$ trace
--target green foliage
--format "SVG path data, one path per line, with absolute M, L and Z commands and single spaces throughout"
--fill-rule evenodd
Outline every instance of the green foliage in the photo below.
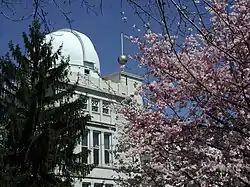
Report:
M 84 176 L 90 172 L 92 165 L 86 165 L 79 161 L 85 156 L 83 153 L 75 154 L 73 150 L 80 141 L 85 131 L 85 126 L 90 117 L 81 112 L 85 98 L 81 97 L 73 100 L 78 82 L 72 84 L 67 77 L 68 73 L 69 58 L 64 58 L 61 53 L 61 47 L 53 54 L 51 41 L 45 43 L 45 33 L 41 32 L 39 21 L 35 20 L 30 28 L 29 36 L 23 33 L 25 52 L 23 54 L 18 44 L 16 47 L 10 42 L 10 52 L 5 56 L 0 58 L 0 156 L 0 187 L 67 187 L 72 185 L 72 176 Z M 60 64 L 55 63 L 60 60 Z

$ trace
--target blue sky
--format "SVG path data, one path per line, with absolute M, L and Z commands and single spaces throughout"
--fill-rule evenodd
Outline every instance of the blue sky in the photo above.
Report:
M 120 33 L 123 32 L 128 35 L 142 35 L 144 31 L 139 32 L 133 28 L 134 24 L 142 30 L 142 24 L 138 17 L 134 15 L 130 6 L 125 3 L 121 6 L 120 0 L 116 0 L 111 2 L 105 1 L 103 7 L 103 15 L 100 14 L 96 16 L 94 13 L 86 11 L 85 7 L 80 7 L 79 1 L 76 2 L 69 6 L 70 5 L 60 6 L 67 12 L 71 12 L 69 17 L 74 20 L 71 24 L 72 28 L 86 34 L 91 39 L 95 46 L 100 58 L 102 75 L 106 75 L 119 70 L 119 66 L 117 62 L 117 58 L 121 52 L 120 41 Z M 4 55 L 8 50 L 8 43 L 11 39 L 14 44 L 22 44 L 22 39 L 21 34 L 28 31 L 28 26 L 32 20 L 28 19 L 21 21 L 12 21 L 2 16 L 0 18 L 0 55 Z M 64 28 L 69 28 L 69 24 L 65 19 L 58 8 L 54 4 L 46 5 L 45 9 L 48 13 L 48 18 L 46 18 L 52 22 L 50 29 L 56 30 Z M 20 18 L 20 15 L 26 16 L 32 13 L 32 4 L 26 5 L 25 2 L 21 5 L 19 4 L 14 7 L 16 11 L 15 15 L 10 17 L 14 19 Z M 129 42 L 128 40 L 124 40 L 124 52 L 128 54 L 133 54 L 137 52 L 137 47 Z M 140 73 L 135 62 L 130 60 L 128 63 L 128 71 L 135 73 Z M 122 19 L 121 12 L 124 12 L 127 19 L 126 24 Z M 6 14 L 11 15 L 11 12 L 4 8 L 0 9 Z M 96 8 L 97 11 L 101 12 Z
M 69 16 L 71 20 L 75 20 L 71 24 L 72 28 L 85 34 L 91 39 L 98 53 L 101 65 L 101 71 L 103 76 L 113 72 L 119 71 L 119 66 L 117 62 L 117 57 L 121 54 L 120 37 L 120 33 L 123 32 L 127 35 L 142 36 L 144 32 L 142 22 L 129 5 L 128 5 L 126 0 L 115 0 L 109 1 L 107 0 L 103 1 L 103 14 L 100 14 L 99 7 L 94 8 L 99 14 L 95 15 L 92 11 L 87 12 L 85 7 L 81 7 L 79 3 L 83 0 L 64 0 L 75 2 L 70 5 L 59 4 L 60 8 L 64 10 L 64 12 L 72 12 Z M 14 17 L 11 11 L 5 7 L 0 6 L 0 55 L 5 54 L 8 50 L 8 43 L 11 39 L 14 44 L 22 44 L 22 31 L 27 32 L 29 24 L 31 24 L 31 18 L 20 21 L 12 21 L 1 15 L 2 12 L 13 19 L 20 19 L 21 16 L 27 16 L 32 14 L 33 8 L 30 0 L 10 0 L 13 1 L 22 2 L 22 4 L 17 3 L 13 9 L 15 12 Z M 44 0 L 45 2 L 49 2 L 44 9 L 48 13 L 47 20 L 51 21 L 50 29 L 54 31 L 64 28 L 69 28 L 70 26 L 60 11 L 60 9 L 52 2 L 63 2 L 63 0 Z M 175 30 L 177 27 L 179 17 L 174 8 L 170 6 L 166 11 L 173 18 L 173 22 L 169 23 L 170 30 Z M 134 54 L 138 52 L 137 46 L 126 39 L 124 42 L 124 52 L 127 54 Z M 127 66 L 126 72 L 127 71 L 137 74 L 142 74 L 142 70 L 139 69 L 136 62 L 129 60 Z M 150 21 L 150 28 L 156 32 L 160 32 L 159 25 Z M 125 24 L 122 18 L 121 12 L 124 12 L 124 16 L 128 18 Z M 87 0 L 98 5 L 101 0 Z M 191 11 L 195 11 L 193 4 L 188 4 Z M 204 6 L 200 5 L 199 9 L 204 11 Z M 139 33 L 137 30 L 138 27 L 142 30 Z M 179 37 L 180 42 L 184 40 Z M 133 25 L 137 25 L 135 29 Z

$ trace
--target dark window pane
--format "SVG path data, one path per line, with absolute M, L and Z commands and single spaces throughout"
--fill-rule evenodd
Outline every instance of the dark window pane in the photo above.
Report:
M 89 69 L 85 69 L 84 71 L 85 75 L 86 75 L 90 74 L 90 70 Z
M 109 114 L 109 109 L 105 109 L 104 107 L 103 112 L 105 114 Z
M 84 103 L 87 104 L 88 98 L 84 98 Z
M 110 154 L 108 150 L 105 150 L 105 164 L 109 164 L 110 162 Z
M 105 184 L 105 187 L 113 187 L 113 184 Z
M 103 184 L 97 183 L 96 184 L 95 182 L 94 187 L 103 187 Z
M 104 134 L 104 148 L 106 149 L 110 149 L 110 134 Z
M 93 132 L 93 146 L 95 147 L 99 146 L 99 134 L 101 133 L 97 132 Z
M 83 109 L 86 110 L 88 105 L 88 98 L 84 98 L 84 100 Z
M 83 145 L 84 146 L 88 146 L 88 131 L 86 131 L 83 136 L 82 146 Z
M 94 106 L 92 106 L 92 111 L 94 112 L 98 112 L 98 107 Z
M 89 151 L 88 153 L 88 148 L 84 147 L 82 147 L 82 161 L 83 163 L 87 163 L 88 159 Z
M 99 100 L 93 99 L 92 100 L 92 111 L 97 112 L 99 111 Z
M 102 106 L 103 110 L 103 114 L 109 114 L 110 112 L 110 107 L 108 102 L 103 101 L 103 108 Z
M 82 183 L 82 187 L 90 187 L 92 185 L 89 183 Z
M 94 149 L 94 163 L 95 165 L 99 165 L 99 149 Z

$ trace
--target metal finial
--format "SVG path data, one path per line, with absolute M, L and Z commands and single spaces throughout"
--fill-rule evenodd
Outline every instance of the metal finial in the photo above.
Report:
M 122 32 L 121 34 L 121 53 L 123 56 L 124 50 L 124 42 L 123 44 L 124 37 Z

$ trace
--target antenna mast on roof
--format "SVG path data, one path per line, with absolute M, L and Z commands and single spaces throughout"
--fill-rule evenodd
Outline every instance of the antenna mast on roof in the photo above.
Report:
M 121 39 L 120 37 L 121 41 L 121 55 L 123 55 L 124 51 L 124 37 L 122 32 L 121 35 Z
M 120 70 L 123 71 L 124 71 L 125 65 L 127 62 L 127 58 L 125 54 L 124 56 L 124 41 L 123 43 L 124 39 L 123 33 L 121 33 L 121 54 L 118 58 L 118 62 L 120 65 Z

